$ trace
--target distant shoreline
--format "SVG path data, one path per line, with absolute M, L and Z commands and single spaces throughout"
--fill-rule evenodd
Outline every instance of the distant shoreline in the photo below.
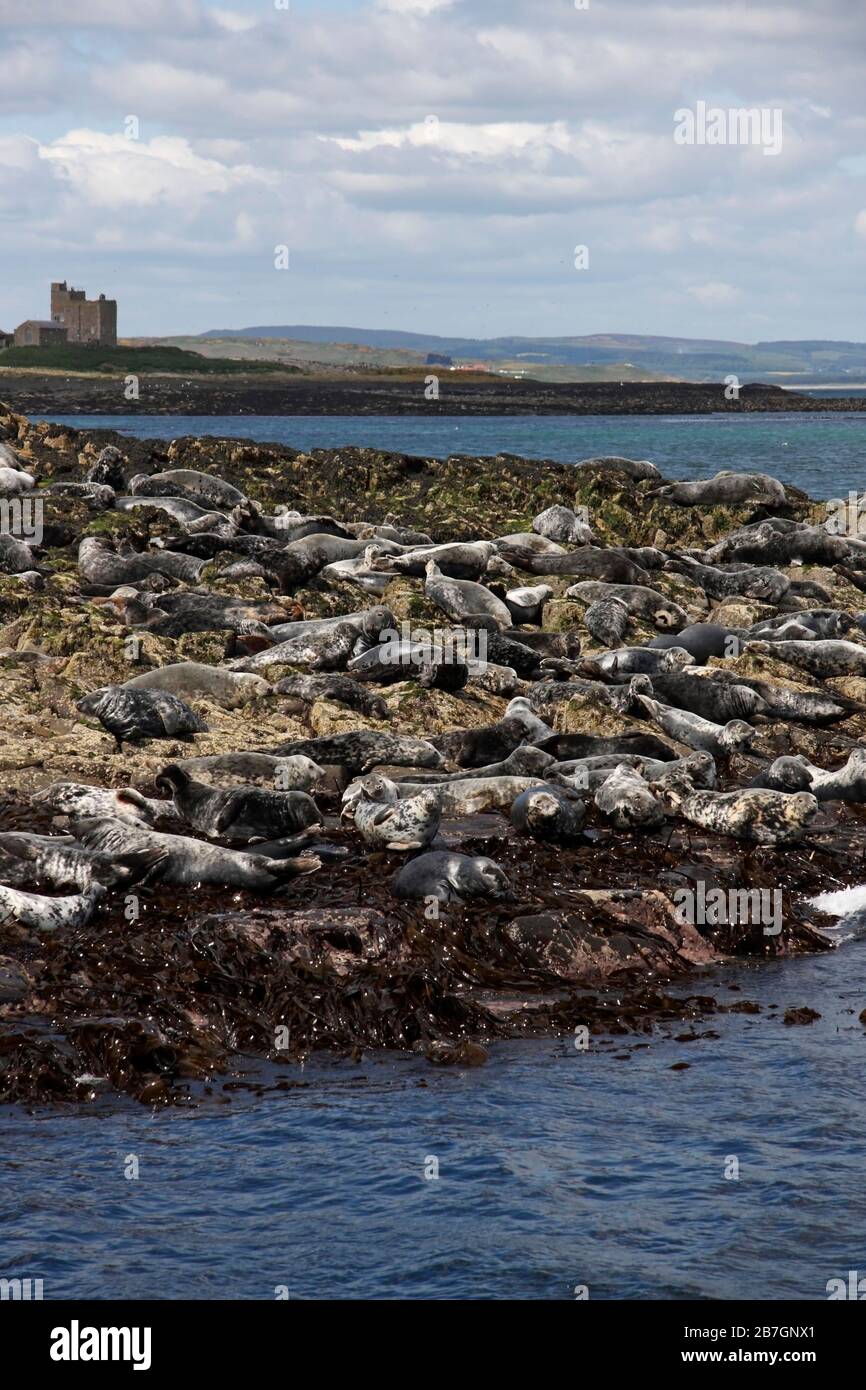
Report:
M 124 377 L 0 371 L 0 398 L 16 411 L 35 417 L 50 415 L 185 415 L 218 416 L 271 415 L 432 416 L 654 414 L 682 414 L 866 411 L 866 398 L 818 398 L 777 386 L 747 385 L 740 388 L 738 399 L 726 399 L 724 385 L 683 383 L 549 383 L 480 375 L 457 378 L 431 367 L 426 374 L 317 376 L 247 375 L 192 377 L 164 374 L 138 377 L 138 400 L 127 399 Z M 429 394 L 438 388 L 438 398 Z

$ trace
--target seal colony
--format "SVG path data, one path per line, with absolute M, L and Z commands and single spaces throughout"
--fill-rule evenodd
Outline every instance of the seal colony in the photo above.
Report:
M 584 1023 L 602 1036 L 716 1008 L 706 996 L 672 999 L 663 983 L 736 954 L 774 955 L 829 948 L 809 900 L 862 877 L 866 792 L 866 545 L 831 530 L 824 507 L 766 474 L 722 473 L 670 484 L 651 463 L 609 456 L 568 466 L 519 460 L 417 460 L 356 449 L 307 455 L 231 440 L 136 441 L 36 424 L 0 406 L 3 494 L 12 522 L 0 537 L 0 671 L 7 717 L 0 780 L 0 1099 L 87 1098 L 110 1086 L 150 1102 L 177 1100 L 247 1056 L 292 1061 L 316 1048 L 404 1047 L 459 1061 L 466 1040 L 559 1033 Z M 706 925 L 679 919 L 674 894 L 693 887 L 782 889 L 783 931 L 769 936 L 755 920 Z

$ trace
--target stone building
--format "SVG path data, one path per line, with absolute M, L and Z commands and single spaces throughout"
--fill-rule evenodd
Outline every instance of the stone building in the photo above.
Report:
M 14 340 L 15 346 L 57 346 L 67 343 L 67 329 L 54 321 L 26 320 L 15 329 Z
M 87 300 L 84 290 L 70 288 L 65 281 L 51 283 L 51 318 L 54 323 L 63 327 L 66 331 L 69 342 L 104 347 L 117 347 L 117 303 L 101 294 L 96 300 Z

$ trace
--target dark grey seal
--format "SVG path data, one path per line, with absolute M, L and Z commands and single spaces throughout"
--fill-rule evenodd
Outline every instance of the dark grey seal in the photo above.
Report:
M 391 890 L 396 898 L 415 900 L 434 898 L 441 902 L 464 901 L 479 898 L 514 898 L 513 888 L 505 872 L 491 858 L 475 857 L 443 851 L 431 851 L 412 859 L 398 870 L 391 882 Z
M 146 689 L 134 689 L 118 686 L 107 686 L 86 695 L 77 702 L 76 707 L 81 713 L 94 716 L 115 739 L 118 752 L 122 751 L 123 741 L 132 742 L 147 738 L 188 738 L 193 734 L 207 731 L 208 726 L 182 699 L 166 691 Z

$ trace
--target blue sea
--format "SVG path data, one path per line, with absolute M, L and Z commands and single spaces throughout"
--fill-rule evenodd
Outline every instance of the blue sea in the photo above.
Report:
M 723 469 L 755 470 L 769 473 L 821 499 L 846 495 L 849 489 L 866 490 L 866 412 L 840 412 L 683 416 L 538 416 L 534 417 L 394 416 L 52 416 L 48 418 L 79 428 L 113 429 L 143 438 L 173 438 L 191 435 L 241 437 L 284 444 L 299 450 L 359 445 L 423 456 L 446 457 L 451 454 L 494 455 L 502 452 L 566 462 L 607 454 L 652 460 L 668 478 L 703 478 Z
M 197 1109 L 152 1112 L 125 1102 L 36 1113 L 0 1111 L 0 1277 L 43 1278 L 45 1298 L 231 1298 L 572 1299 L 583 1286 L 591 1299 L 824 1299 L 828 1280 L 866 1267 L 866 1028 L 857 1020 L 866 1003 L 866 934 L 850 931 L 835 953 L 769 965 L 740 964 L 689 982 L 688 990 L 715 994 L 722 1002 L 755 1001 L 759 1013 L 721 1013 L 693 1027 L 670 1026 L 646 1038 L 597 1040 L 583 1053 L 569 1039 L 495 1044 L 484 1068 L 437 1068 L 414 1056 L 366 1056 L 357 1064 L 317 1058 L 305 1068 L 278 1071 L 303 1085 L 262 1095 L 228 1088 Z M 604 452 L 652 459 L 670 476 L 707 476 L 721 467 L 760 468 L 823 497 L 866 483 L 866 416 L 818 416 L 442 419 L 260 418 L 72 418 L 68 423 L 166 437 L 204 432 L 282 441 L 299 448 L 352 443 L 430 455 L 515 453 L 573 460 Z M 783 1012 L 807 1005 L 822 1015 L 808 1026 L 786 1026 Z

